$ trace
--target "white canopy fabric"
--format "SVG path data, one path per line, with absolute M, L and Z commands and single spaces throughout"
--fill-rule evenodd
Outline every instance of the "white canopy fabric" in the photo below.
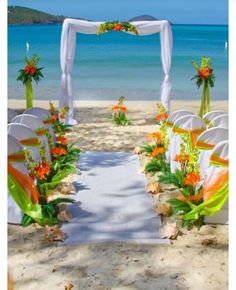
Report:
M 64 20 L 61 37 L 61 47 L 60 58 L 62 74 L 61 81 L 61 93 L 59 101 L 59 107 L 62 108 L 67 105 L 70 109 L 65 122 L 72 125 L 78 123 L 73 118 L 73 98 L 71 74 L 72 72 L 76 46 L 76 33 L 91 34 L 96 34 L 99 27 L 103 22 L 92 22 L 68 18 Z M 156 33 L 160 33 L 162 69 L 163 67 L 164 78 L 160 90 L 160 100 L 168 112 L 170 108 L 170 97 L 171 87 L 170 74 L 173 40 L 171 27 L 168 21 L 163 20 L 161 21 L 143 21 L 131 22 L 131 24 L 135 26 L 138 31 L 139 35 L 148 35 Z

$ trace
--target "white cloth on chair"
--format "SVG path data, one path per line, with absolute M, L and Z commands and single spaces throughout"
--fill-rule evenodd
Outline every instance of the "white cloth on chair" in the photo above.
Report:
M 215 118 L 221 115 L 225 114 L 225 112 L 223 111 L 217 110 L 213 110 L 215 111 L 211 111 L 207 113 L 203 116 L 203 120 L 205 121 L 207 125 Z
M 28 114 L 33 115 L 37 117 L 42 121 L 45 126 L 45 127 L 49 129 L 49 132 L 55 144 L 56 140 L 55 134 L 53 130 L 52 125 L 47 122 L 51 117 L 51 115 L 49 111 L 45 109 L 38 107 L 34 107 L 29 109 L 28 109 L 24 111 L 24 114 Z
M 194 132 L 205 130 L 206 126 L 203 120 L 197 116 L 195 115 L 187 115 L 179 118 L 174 122 L 173 129 L 174 130 L 180 129 L 180 131 L 189 132 L 189 133 Z M 180 153 L 180 145 L 182 141 L 181 137 L 182 133 L 175 133 L 173 137 L 172 138 L 172 144 L 170 148 L 170 162 L 171 172 L 174 173 L 176 169 L 180 169 L 180 165 L 179 163 L 174 161 L 175 156 Z M 186 148 L 186 153 L 188 153 L 188 148 Z M 197 132 L 193 134 L 197 135 Z
M 220 142 L 223 141 L 228 140 L 228 129 L 222 128 L 210 128 L 205 131 L 200 135 L 199 135 L 196 146 L 201 150 L 199 157 L 200 171 L 201 176 L 204 177 L 206 176 L 206 171 L 209 166 L 209 159 L 212 153 L 212 149 Z
M 187 110 L 178 110 L 173 112 L 168 116 L 167 121 L 168 127 L 167 131 L 168 137 L 170 141 L 169 147 L 166 153 L 166 159 L 169 163 L 172 157 L 172 156 L 170 153 L 170 151 L 174 152 L 174 148 L 178 147 L 179 146 L 181 142 L 181 138 L 178 136 L 173 134 L 172 130 L 174 122 L 181 117 L 188 115 L 193 115 L 195 114 Z
M 21 211 L 21 210 L 14 200 L 9 191 L 8 192 L 8 223 L 19 224 L 21 223 L 21 221 L 23 214 Z M 18 142 L 16 138 L 10 135 L 8 135 L 8 156 L 22 151 L 24 150 L 23 146 Z M 11 162 L 12 166 L 16 168 L 18 170 L 23 173 L 28 174 L 26 166 L 23 162 Z
M 38 133 L 40 129 L 44 129 L 44 128 L 48 129 L 41 121 L 39 118 L 33 115 L 26 114 L 22 114 L 17 116 L 12 119 L 12 123 L 18 123 L 23 124 L 29 127 L 35 132 L 39 139 L 41 141 L 46 153 L 46 157 L 48 162 L 51 162 L 51 157 L 50 150 L 47 137 L 44 135 L 37 134 L 37 131 Z
M 228 129 L 229 122 L 229 118 L 228 114 L 224 114 L 214 118 L 211 122 L 212 123 L 210 123 L 212 127 L 219 127 Z
M 23 140 L 38 139 L 37 135 L 36 135 L 32 129 L 25 125 L 17 123 L 10 123 L 12 124 L 8 124 L 8 134 L 13 136 L 14 137 L 21 143 Z M 37 146 L 33 146 L 30 144 L 22 144 L 24 148 L 29 150 L 32 157 L 35 162 L 37 163 L 41 161 L 39 150 Z
M 19 114 L 14 110 L 9 108 L 8 109 L 8 114 L 7 115 L 8 119 L 8 123 L 10 123 L 13 118 Z

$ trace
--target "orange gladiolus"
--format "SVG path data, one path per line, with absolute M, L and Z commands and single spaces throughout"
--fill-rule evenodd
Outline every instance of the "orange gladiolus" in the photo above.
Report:
M 55 147 L 55 148 L 51 150 L 52 157 L 53 156 L 55 157 L 65 155 L 67 154 L 67 151 L 63 148 L 59 147 Z
M 178 162 L 182 164 L 188 162 L 189 160 L 189 155 L 187 154 L 177 154 L 174 159 L 175 162 Z
M 188 173 L 184 180 L 184 183 L 185 185 L 196 186 L 197 183 L 201 180 L 201 176 L 197 173 L 193 172 L 189 173 Z
M 125 113 L 127 110 L 127 108 L 123 106 L 119 108 L 121 112 Z
M 120 106 L 117 105 L 112 107 L 112 111 L 119 110 Z
M 61 113 L 63 114 L 60 114 L 60 118 L 63 119 L 65 119 L 65 114 Z
M 51 119 L 52 121 L 56 121 L 57 119 L 57 117 L 54 113 L 52 116 L 51 114 Z
M 151 153 L 150 155 L 153 157 L 155 157 L 159 155 L 164 153 L 164 148 L 162 147 L 155 147 Z
M 162 139 L 162 134 L 159 132 L 152 132 L 154 133 L 150 133 L 147 137 L 148 140 L 151 141 L 154 139 L 158 140 L 157 141 Z
M 57 137 L 56 140 L 57 142 L 63 145 L 67 145 L 68 143 L 68 138 L 64 137 L 65 136 L 59 136 L 61 137 Z
M 49 173 L 50 172 L 51 164 L 47 162 L 41 162 L 36 168 L 35 166 L 36 175 L 35 177 L 42 180 L 46 180 Z
M 158 123 L 159 122 L 164 119 L 167 119 L 169 115 L 166 113 L 162 114 L 160 114 L 155 117 L 155 119 Z

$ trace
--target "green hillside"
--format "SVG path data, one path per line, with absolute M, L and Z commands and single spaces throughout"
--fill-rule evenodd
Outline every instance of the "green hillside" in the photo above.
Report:
M 63 16 L 56 16 L 46 13 L 37 10 L 24 7 L 16 6 L 9 6 L 8 9 L 8 24 L 49 24 L 60 23 L 66 18 Z

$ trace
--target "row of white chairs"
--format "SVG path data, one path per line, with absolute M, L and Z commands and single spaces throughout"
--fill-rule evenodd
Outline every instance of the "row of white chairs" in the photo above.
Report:
M 46 109 L 38 108 L 31 108 L 20 114 L 11 109 L 8 109 L 8 156 L 12 156 L 27 149 L 30 152 L 31 156 L 36 163 L 41 161 L 42 156 L 40 154 L 39 146 L 35 146 L 35 141 L 40 140 L 43 147 L 45 151 L 45 157 L 50 163 L 51 159 L 50 148 L 48 140 L 47 133 L 51 136 L 51 142 L 55 143 L 56 140 L 54 132 L 50 121 L 51 115 Z M 17 224 L 21 223 L 22 213 L 20 209 L 13 199 L 8 191 L 8 222 L 11 223 Z M 13 161 L 10 161 L 13 167 L 19 171 L 25 174 L 29 174 L 26 166 L 25 162 L 20 162 L 13 159 Z
M 180 168 L 180 164 L 174 161 L 175 156 L 180 153 L 180 145 L 182 142 L 182 134 L 180 133 L 188 132 L 192 135 L 196 145 L 200 150 L 199 165 L 200 163 L 200 172 L 203 177 L 207 174 L 207 169 L 209 165 L 209 158 L 211 154 L 213 149 L 219 142 L 228 140 L 228 114 L 222 111 L 215 111 L 207 113 L 202 119 L 193 113 L 189 111 L 185 110 L 179 110 L 170 114 L 167 120 L 168 125 L 169 123 L 168 135 L 170 139 L 170 144 L 169 149 L 167 153 L 167 158 L 170 163 L 171 167 L 171 172 L 175 172 L 176 168 Z

